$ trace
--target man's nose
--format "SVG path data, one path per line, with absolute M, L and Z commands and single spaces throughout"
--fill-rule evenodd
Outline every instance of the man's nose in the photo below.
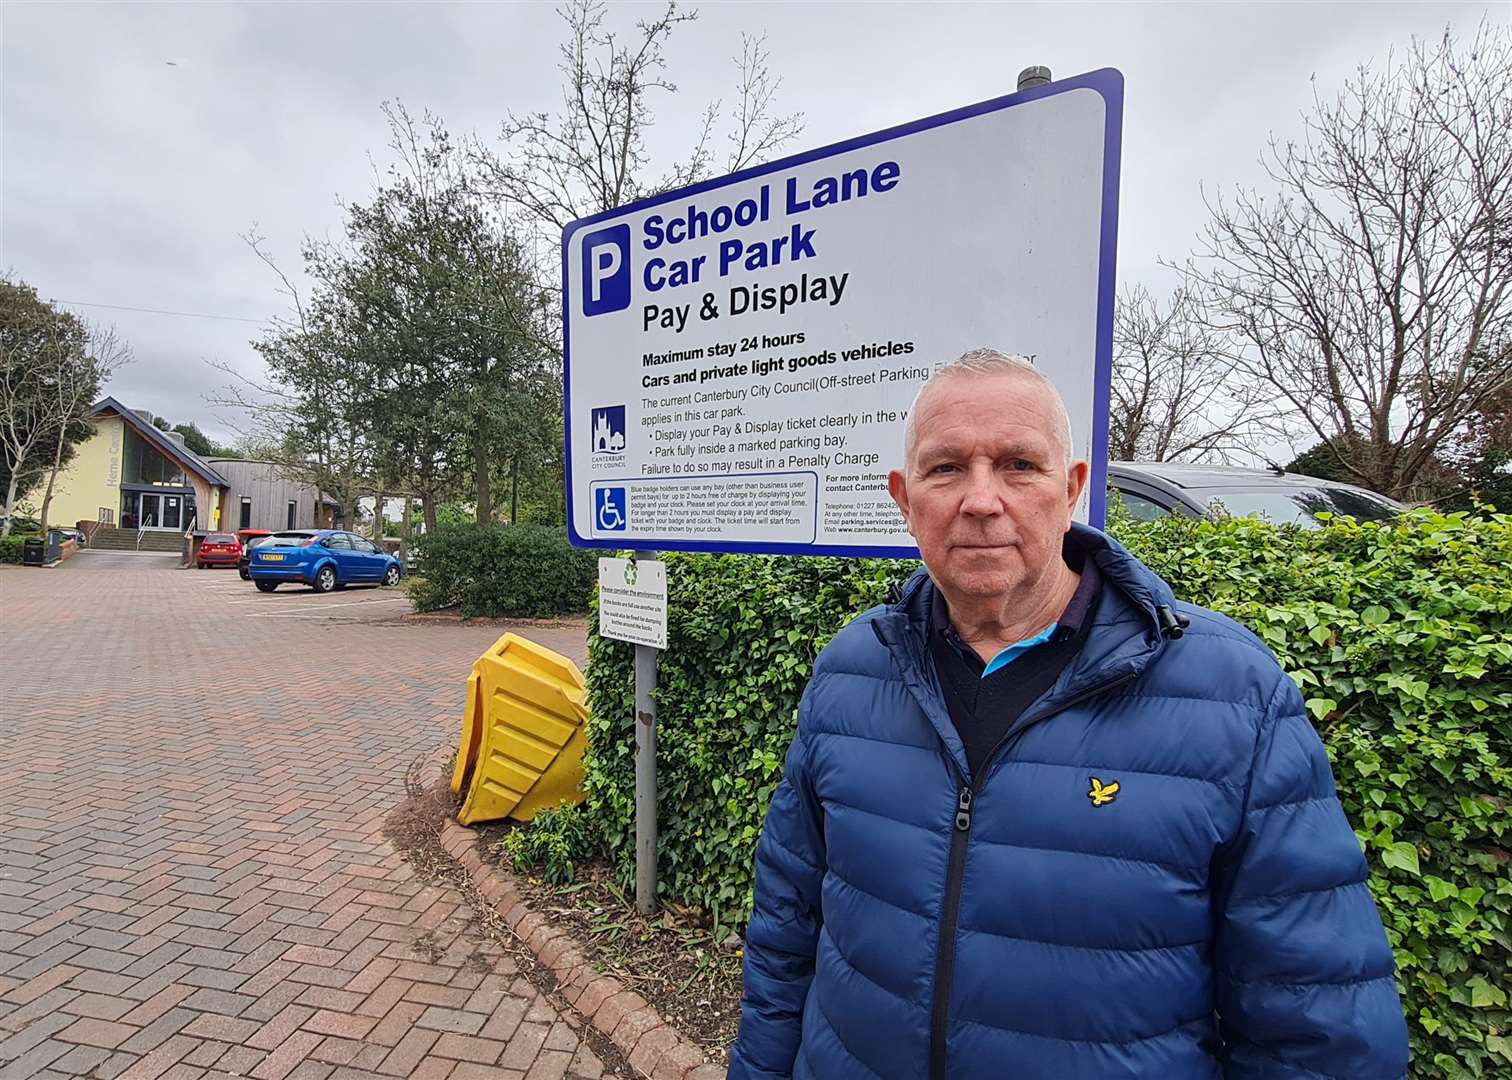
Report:
M 1001 512 L 1001 502 L 996 481 L 990 466 L 978 465 L 968 470 L 965 479 L 966 486 L 962 496 L 960 511 L 963 515 L 975 517 L 993 516 Z

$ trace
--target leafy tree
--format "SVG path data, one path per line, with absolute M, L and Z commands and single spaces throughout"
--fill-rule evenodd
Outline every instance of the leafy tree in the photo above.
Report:
M 175 424 L 166 430 L 172 433 L 177 433 L 183 437 L 185 447 L 193 453 L 202 456 L 215 456 L 219 450 L 211 441 L 193 422 Z
M 349 205 L 345 246 L 323 248 L 313 270 L 327 288 L 347 298 L 347 338 L 376 372 L 379 388 L 369 404 L 382 472 L 419 494 L 433 529 L 435 504 L 450 490 L 469 489 L 479 523 L 493 520 L 493 463 L 503 460 L 512 475 L 532 466 L 541 457 L 541 415 L 554 413 L 558 378 L 547 295 L 535 284 L 530 257 L 504 217 L 476 193 L 467 162 L 439 120 L 428 115 L 417 121 L 400 105 L 385 106 L 397 162 L 369 203 Z
M 279 274 L 295 306 L 295 317 L 279 321 L 255 344 L 273 375 L 271 392 L 243 382 L 224 401 L 258 416 L 263 440 L 279 446 L 293 467 L 312 466 L 315 482 L 343 502 L 348 520 L 356 520 L 356 498 L 389 494 L 419 497 L 427 529 L 435 529 L 438 504 L 467 494 L 481 523 L 493 519 L 495 480 L 506 477 L 512 490 L 551 459 L 550 443 L 560 440 L 559 377 L 548 294 L 535 283 L 532 261 L 507 220 L 471 183 L 470 163 L 436 117 L 415 118 L 398 104 L 384 105 L 394 160 L 366 202 L 344 204 L 345 227 L 339 240 L 306 242 L 301 255 L 314 288 L 306 300 Z M 270 265 L 255 236 L 248 239 Z
M 0 277 L 0 447 L 5 492 L 0 536 L 9 534 L 18 497 L 46 478 L 39 517 L 45 529 L 57 474 L 80 443 L 95 433 L 88 414 L 107 376 L 128 358 L 129 352 L 112 330 L 90 327 L 80 319 L 41 300 L 35 289 L 22 282 Z
M 212 404 L 245 415 L 250 426 L 239 434 L 238 448 L 244 456 L 276 463 L 285 473 L 324 492 L 340 504 L 342 521 L 356 523 L 358 498 L 370 492 L 373 463 L 372 446 L 360 410 L 372 392 L 363 372 L 340 347 L 341 298 L 322 290 L 307 299 L 280 268 L 254 230 L 243 237 L 249 248 L 275 275 L 293 313 L 273 319 L 267 331 L 251 344 L 267 364 L 267 376 L 253 380 L 226 363 L 215 364 L 230 380 Z
M 1214 200 L 1202 248 L 1186 271 L 1188 283 L 1214 314 L 1214 325 L 1232 335 L 1242 371 L 1268 384 L 1315 439 L 1339 452 L 1340 474 L 1388 495 L 1412 499 L 1431 476 L 1435 455 L 1464 431 L 1483 404 L 1512 382 L 1512 248 L 1508 232 L 1512 201 L 1512 31 L 1486 20 L 1468 46 L 1447 33 L 1436 43 L 1419 42 L 1376 67 L 1364 66 L 1333 101 L 1316 96 L 1301 142 L 1271 142 L 1264 162 L 1272 191 L 1240 190 Z
M 1342 482 L 1351 482 L 1357 479 L 1343 468 L 1341 462 L 1351 456 L 1363 453 L 1365 447 L 1335 448 L 1333 440 L 1325 440 L 1300 453 L 1290 462 L 1284 466 L 1285 472 Z
M 718 164 L 712 141 L 720 120 L 717 104 L 707 109 L 689 155 L 655 179 L 650 179 L 651 100 L 676 89 L 665 77 L 664 47 L 673 29 L 695 16 L 670 4 L 659 18 L 640 23 L 630 44 L 605 28 L 605 4 L 578 0 L 563 11 L 569 39 L 563 50 L 564 104 L 561 113 L 511 117 L 504 126 L 505 157 L 499 158 L 477 143 L 460 148 L 436 116 L 413 117 L 399 104 L 385 104 L 393 164 L 378 175 L 371 198 L 343 205 L 345 223 L 339 239 L 306 242 L 300 254 L 313 288 L 303 297 L 251 235 L 252 249 L 274 269 L 295 310 L 255 342 L 272 379 L 256 385 L 225 366 L 233 381 L 220 401 L 253 417 L 252 438 L 344 503 L 346 519 L 356 521 L 356 498 L 389 494 L 419 498 L 426 530 L 434 531 L 441 504 L 470 501 L 479 524 L 498 519 L 506 488 L 509 520 L 560 522 L 564 516 L 557 263 L 536 253 L 553 245 L 530 230 L 548 230 L 575 216 L 701 178 Z M 739 63 L 741 89 L 723 165 L 736 169 L 760 161 L 800 131 L 800 118 L 777 116 L 770 107 L 777 89 L 762 41 L 747 39 Z

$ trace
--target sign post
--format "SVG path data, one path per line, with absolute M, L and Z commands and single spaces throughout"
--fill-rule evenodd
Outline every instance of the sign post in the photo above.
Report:
M 659 652 L 667 646 L 667 596 L 665 567 L 651 550 L 636 551 L 632 559 L 599 558 L 599 629 L 602 636 L 634 643 L 635 823 L 636 845 L 636 905 L 641 914 L 649 914 L 655 909 L 657 824 L 655 690 Z
M 1029 357 L 1058 386 L 1072 422 L 1075 454 L 1091 462 L 1090 481 L 1077 517 L 1100 526 L 1104 516 L 1123 85 L 1121 74 L 1109 68 L 1051 83 L 1046 69 L 1028 69 L 1014 94 L 721 177 L 574 222 L 563 233 L 564 413 L 568 532 L 574 546 L 637 550 L 646 568 L 659 550 L 914 557 L 918 552 L 887 492 L 886 473 L 898 463 L 912 397 L 935 368 L 976 347 Z M 655 892 L 654 703 L 656 654 L 648 642 L 636 640 L 637 902 L 646 911 Z
M 635 647 L 635 802 L 636 856 L 635 877 L 637 910 L 644 916 L 655 910 L 657 830 L 656 750 L 656 709 L 653 695 L 657 680 L 658 648 L 638 643 Z M 654 565 L 664 573 L 663 564 L 656 560 L 654 551 L 636 552 L 636 566 L 643 567 Z M 662 647 L 665 648 L 666 602 L 665 580 L 662 576 Z
M 653 912 L 655 905 L 657 815 L 655 705 L 654 698 L 659 653 L 667 646 L 667 597 L 665 565 L 658 560 L 654 551 L 637 551 L 633 559 L 603 558 L 599 559 L 599 623 L 602 636 L 634 643 L 636 892 L 637 908 L 643 915 Z

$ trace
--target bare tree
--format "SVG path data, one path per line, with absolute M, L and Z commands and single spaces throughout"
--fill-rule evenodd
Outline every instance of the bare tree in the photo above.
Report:
M 570 221 L 701 180 L 718 168 L 731 172 L 764 161 L 803 131 L 802 114 L 779 114 L 774 107 L 781 79 L 773 74 L 763 37 L 743 36 L 741 55 L 736 59 L 737 95 L 721 154 L 716 140 L 724 105 L 716 100 L 706 107 L 692 147 L 682 159 L 661 170 L 654 168 L 647 138 L 655 122 L 654 100 L 676 94 L 678 88 L 666 75 L 665 46 L 677 27 L 698 17 L 671 0 L 657 18 L 638 21 L 629 40 L 605 27 L 605 0 L 572 0 L 558 12 L 568 29 L 562 48 L 563 105 L 556 113 L 511 114 L 502 127 L 503 157 L 475 145 L 485 182 L 545 232 L 557 236 Z
M 57 478 L 64 462 L 69 442 L 67 434 L 71 428 L 82 433 L 88 424 L 96 398 L 113 373 L 130 360 L 131 348 L 113 327 L 96 325 L 86 328 L 85 351 L 78 354 L 64 348 L 51 348 L 45 357 L 47 389 L 47 409 L 55 433 L 53 453 L 39 515 L 40 528 L 45 532 L 49 525 L 49 513 Z
M 1314 437 L 1339 450 L 1342 469 L 1359 482 L 1387 494 L 1410 498 L 1437 453 L 1512 376 L 1506 343 L 1512 331 L 1512 244 L 1512 33 L 1486 21 L 1466 48 L 1448 32 L 1435 43 L 1414 42 L 1403 57 L 1391 56 L 1377 68 L 1363 66 L 1332 101 L 1316 94 L 1301 142 L 1271 142 L 1263 162 L 1276 191 L 1266 194 L 1244 189 L 1209 202 L 1212 218 L 1187 280 L 1216 313 L 1217 324 L 1236 336 L 1241 369 L 1267 382 Z
M 226 362 L 210 362 L 229 380 L 209 404 L 242 417 L 232 424 L 242 444 L 257 457 L 274 462 L 284 473 L 338 500 L 347 523 L 355 523 L 358 499 L 372 487 L 371 447 L 355 417 L 367 401 L 371 388 L 352 376 L 351 366 L 336 345 L 339 332 L 329 311 L 308 301 L 266 248 L 264 241 L 254 227 L 242 239 L 274 275 L 291 308 L 291 315 L 272 318 L 262 338 L 252 343 L 268 362 L 270 378 L 251 379 Z
M 1278 419 L 1273 392 L 1240 371 L 1226 335 L 1210 326 L 1195 296 L 1178 288 L 1165 306 L 1139 285 L 1121 295 L 1115 311 L 1113 368 L 1110 407 L 1109 455 L 1116 460 L 1231 460 L 1236 456 L 1255 456 L 1258 442 L 1273 429 Z

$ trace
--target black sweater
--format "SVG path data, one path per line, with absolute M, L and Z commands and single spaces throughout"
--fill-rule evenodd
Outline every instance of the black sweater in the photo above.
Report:
M 1031 648 L 984 678 L 986 664 L 979 655 L 959 637 L 949 619 L 948 608 L 938 588 L 931 617 L 930 650 L 951 718 L 964 746 L 973 784 L 981 783 L 983 767 L 1011 727 L 1035 701 L 1047 692 L 1084 643 L 1102 587 L 1099 572 L 1090 560 L 1084 562 L 1080 584 L 1059 621 L 1051 640 Z

